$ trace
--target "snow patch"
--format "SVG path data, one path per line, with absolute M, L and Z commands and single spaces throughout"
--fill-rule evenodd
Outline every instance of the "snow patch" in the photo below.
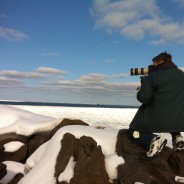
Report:
M 109 178 L 110 178 L 110 182 L 117 178 L 117 169 L 118 165 L 124 164 L 125 162 L 123 158 L 119 156 L 115 153 L 108 155 L 105 157 L 105 164 L 107 173 Z
M 175 179 L 176 182 L 180 183 L 184 183 L 184 177 L 176 176 Z
M 16 174 L 21 173 L 24 175 L 26 173 L 24 172 L 25 168 L 24 165 L 20 163 L 12 161 L 6 161 L 2 162 L 7 166 L 7 174 L 0 180 L 0 184 L 1 183 L 5 184 L 10 182 L 14 177 Z
M 7 152 L 14 152 L 20 149 L 24 144 L 24 143 L 17 141 L 13 141 L 8 143 L 7 143 L 3 145 L 5 149 L 4 151 Z
M 66 183 L 69 183 L 74 174 L 74 168 L 75 166 L 74 157 L 71 157 L 64 171 L 59 175 L 58 180 L 61 184 L 62 181 L 68 182 Z

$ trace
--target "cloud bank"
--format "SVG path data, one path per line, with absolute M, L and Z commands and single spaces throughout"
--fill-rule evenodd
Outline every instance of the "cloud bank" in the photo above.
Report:
M 52 101 L 54 94 L 70 96 L 71 95 L 74 97 L 78 98 L 79 96 L 86 99 L 90 98 L 94 101 L 101 98 L 112 98 L 113 96 L 130 97 L 135 96 L 136 88 L 141 84 L 138 82 L 124 82 L 123 79 L 127 78 L 128 74 L 120 74 L 108 75 L 97 73 L 91 73 L 84 75 L 80 76 L 80 77 L 73 80 L 68 79 L 69 77 L 67 76 L 68 72 L 60 69 L 44 67 L 40 67 L 31 72 L 24 72 L 8 70 L 0 71 L 0 86 L 12 91 L 21 89 L 21 91 L 27 91 L 31 95 L 32 92 L 36 93 L 40 93 L 40 95 L 44 96 L 44 93 L 49 93 L 53 95 L 49 98 L 48 96 L 47 101 Z
M 147 34 L 152 37 L 151 44 L 162 44 L 175 43 L 184 44 L 184 24 L 180 22 L 176 22 L 162 12 L 158 5 L 156 0 L 151 0 L 147 1 L 141 0 L 121 0 L 117 1 L 117 0 L 113 1 L 109 0 L 94 0 L 93 8 L 91 8 L 91 14 L 95 17 L 96 23 L 96 28 L 102 28 L 106 30 L 106 32 L 110 33 L 117 32 L 124 37 L 135 40 L 139 40 L 145 38 Z M 184 4 L 182 0 L 175 2 L 181 5 Z

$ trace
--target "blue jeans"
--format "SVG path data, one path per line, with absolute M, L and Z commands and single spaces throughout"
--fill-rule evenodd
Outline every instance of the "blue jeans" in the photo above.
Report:
M 153 140 L 154 137 L 156 137 L 156 135 L 152 133 L 145 133 L 141 132 L 141 134 L 139 131 L 139 138 L 134 138 L 133 136 L 133 132 L 136 130 L 130 129 L 129 128 L 128 133 L 131 139 L 135 140 L 137 142 L 148 151 L 152 140 Z
M 151 133 L 145 133 L 141 132 L 141 134 L 139 131 L 139 138 L 134 138 L 133 136 L 133 132 L 136 131 L 132 129 L 128 129 L 128 133 L 130 138 L 136 141 L 143 147 L 148 151 L 150 147 L 151 141 L 154 140 L 152 139 L 158 135 Z M 172 137 L 172 141 L 173 141 L 177 138 L 175 137 L 182 134 L 179 132 L 172 132 L 170 133 Z

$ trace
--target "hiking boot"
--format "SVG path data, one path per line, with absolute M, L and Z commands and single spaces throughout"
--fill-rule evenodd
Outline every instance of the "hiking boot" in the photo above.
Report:
M 173 150 L 175 151 L 179 151 L 184 150 L 184 139 L 181 135 L 177 135 L 179 136 L 176 136 L 176 138 L 173 142 Z
M 156 136 L 156 138 L 155 136 L 151 142 L 149 151 L 145 154 L 149 157 L 157 156 L 156 155 L 161 152 L 164 147 L 167 143 L 167 139 L 164 138 L 160 136 Z

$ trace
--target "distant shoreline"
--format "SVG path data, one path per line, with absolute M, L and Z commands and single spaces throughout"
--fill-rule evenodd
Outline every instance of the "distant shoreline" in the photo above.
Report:
M 122 105 L 113 105 L 97 104 L 79 104 L 65 103 L 61 103 L 45 102 L 28 102 L 24 101 L 26 102 L 14 101 L 0 101 L 0 104 L 9 105 L 19 105 L 36 106 L 56 106 L 73 107 L 91 107 L 108 108 L 138 108 L 138 106 Z

